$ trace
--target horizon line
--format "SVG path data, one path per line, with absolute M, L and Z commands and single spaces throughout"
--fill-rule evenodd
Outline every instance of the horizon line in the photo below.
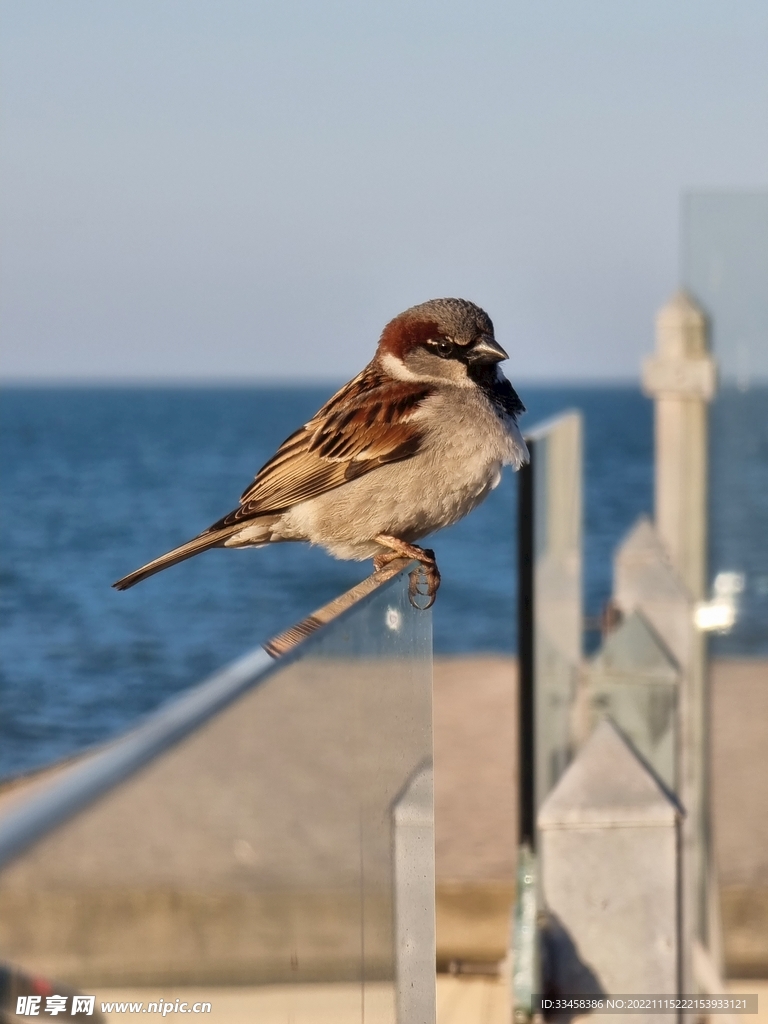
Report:
M 325 385 L 336 386 L 344 380 L 342 375 L 330 376 L 301 378 L 271 377 L 238 378 L 234 377 L 108 377 L 0 377 L 0 388 L 8 387 L 29 388 L 180 388 L 299 388 L 320 387 Z M 550 386 L 554 387 L 571 386 L 624 386 L 641 384 L 639 372 L 636 376 L 594 377 L 574 377 L 515 376 L 515 386 Z

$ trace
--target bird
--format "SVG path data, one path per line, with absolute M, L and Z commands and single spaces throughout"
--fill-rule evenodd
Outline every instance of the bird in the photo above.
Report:
M 530 459 L 517 422 L 525 407 L 498 364 L 510 357 L 496 340 L 491 319 L 481 307 L 461 298 L 432 299 L 403 311 L 385 326 L 371 362 L 282 443 L 242 494 L 238 506 L 195 537 L 133 571 L 112 585 L 122 591 L 165 569 L 210 548 L 258 547 L 278 542 L 301 541 L 320 546 L 337 559 L 373 560 L 376 572 L 398 557 L 417 560 L 420 566 L 410 574 L 409 594 L 414 605 L 419 595 L 433 605 L 441 579 L 433 549 L 419 547 L 415 542 L 460 520 L 481 503 L 498 484 L 505 464 L 517 470 Z

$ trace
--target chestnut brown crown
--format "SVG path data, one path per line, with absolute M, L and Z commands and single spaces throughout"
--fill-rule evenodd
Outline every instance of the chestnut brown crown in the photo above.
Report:
M 509 357 L 495 340 L 492 321 L 485 311 L 470 301 L 454 298 L 443 298 L 431 300 L 408 309 L 387 324 L 381 336 L 378 352 L 390 354 L 403 361 L 417 349 L 423 348 L 442 358 L 471 360 L 474 355 L 489 362 L 496 362 Z

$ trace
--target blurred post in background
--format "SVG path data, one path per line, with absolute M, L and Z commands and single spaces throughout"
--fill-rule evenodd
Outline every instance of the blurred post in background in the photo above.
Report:
M 715 391 L 715 365 L 708 351 L 705 316 L 685 292 L 679 291 L 658 313 L 656 321 L 656 354 L 643 364 L 643 387 L 655 401 L 655 483 L 654 506 L 655 531 L 663 547 L 662 559 L 667 556 L 686 590 L 682 618 L 676 630 L 680 638 L 671 644 L 680 664 L 682 688 L 680 694 L 678 792 L 686 813 L 683 822 L 683 991 L 696 991 L 691 958 L 694 941 L 698 941 L 713 952 L 717 970 L 721 972 L 719 928 L 709 926 L 710 904 L 711 837 L 708 821 L 709 794 L 706 747 L 707 713 L 705 650 L 703 639 L 693 623 L 694 602 L 701 601 L 705 594 L 707 517 L 706 494 L 708 405 Z M 664 635 L 663 618 L 659 625 Z

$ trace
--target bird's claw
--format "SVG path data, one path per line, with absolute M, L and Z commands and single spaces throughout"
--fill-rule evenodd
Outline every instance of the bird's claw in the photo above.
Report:
M 409 599 L 412 606 L 419 610 L 427 610 L 433 606 L 440 585 L 441 577 L 435 561 L 424 561 L 419 567 L 411 571 L 409 575 Z M 419 603 L 426 597 L 426 604 Z

